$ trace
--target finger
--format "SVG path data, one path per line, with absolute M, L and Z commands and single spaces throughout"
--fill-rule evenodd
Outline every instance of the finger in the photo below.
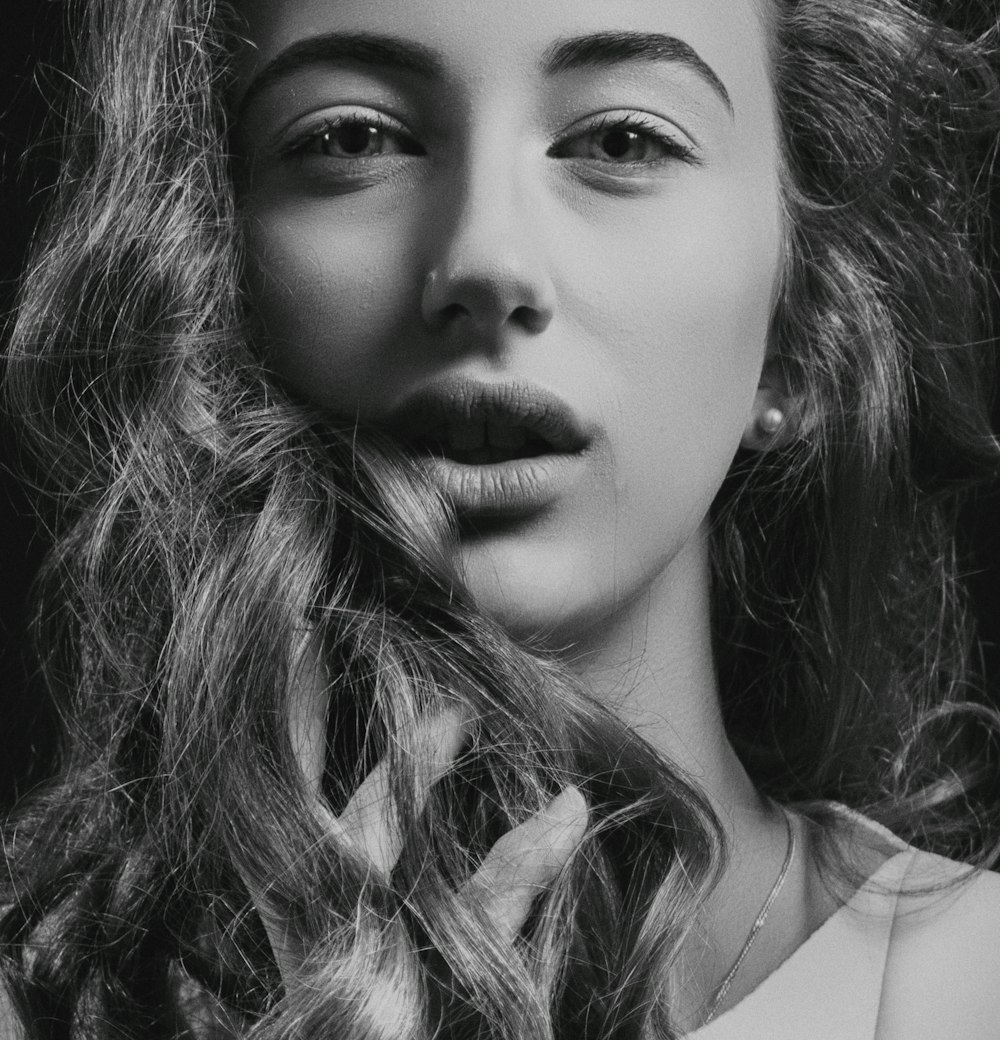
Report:
M 398 826 L 397 809 L 390 791 L 388 758 L 384 758 L 370 773 L 354 794 L 338 821 L 345 834 L 371 863 L 384 873 L 388 873 L 396 862 L 402 849 L 403 837 Z M 469 725 L 457 710 L 447 710 L 427 717 L 419 723 L 415 736 L 417 813 L 421 812 L 430 789 L 450 768 L 469 735 Z
M 388 873 L 398 858 L 403 844 L 389 787 L 389 763 L 384 758 L 372 771 L 355 793 L 342 814 L 336 818 L 317 802 L 317 808 L 330 827 L 353 843 L 364 857 L 383 872 Z M 449 710 L 426 717 L 418 725 L 414 737 L 417 777 L 418 811 L 422 808 L 431 786 L 446 773 L 457 756 L 469 733 L 469 725 L 458 711 Z M 274 910 L 264 891 L 240 871 L 263 923 L 283 980 L 287 986 L 295 977 L 303 956 L 300 945 L 288 921 Z
M 306 789 L 318 802 L 325 768 L 327 719 L 329 706 L 329 677 L 318 639 L 311 632 L 304 635 L 293 659 L 289 689 L 288 714 L 289 735 L 293 751 L 306 784 Z
M 569 787 L 531 818 L 502 837 L 492 848 L 464 890 L 465 897 L 476 901 L 505 937 L 512 941 L 524 925 L 534 899 L 554 882 L 585 834 L 588 816 L 586 799 L 576 787 Z

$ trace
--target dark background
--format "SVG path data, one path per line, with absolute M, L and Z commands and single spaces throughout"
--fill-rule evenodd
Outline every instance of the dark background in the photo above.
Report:
M 44 186 L 53 180 L 55 145 L 41 141 L 48 100 L 54 97 L 57 76 L 43 71 L 48 64 L 62 64 L 63 32 L 63 5 L 51 0 L 0 0 L 0 321 L 6 322 L 27 243 L 43 202 Z M 12 459 L 12 448 L 6 427 L 0 422 L 0 808 L 9 805 L 18 789 L 23 789 L 34 773 L 41 773 L 52 752 L 52 726 L 47 706 L 29 693 L 19 649 L 26 594 L 44 546 L 32 522 L 25 497 L 4 466 Z
M 0 15 L 0 317 L 8 316 L 27 244 L 54 173 L 55 143 L 43 135 L 47 106 L 58 93 L 59 77 L 51 67 L 64 65 L 63 5 L 57 0 L 3 0 Z M 46 544 L 31 517 L 26 497 L 5 467 L 13 455 L 8 433 L 0 427 L 0 809 L 44 771 L 53 747 L 53 724 L 48 706 L 31 691 L 19 652 L 27 591 Z M 968 578 L 981 624 L 989 696 L 1000 705 L 1000 485 L 985 489 L 965 512 L 961 532 L 968 551 Z M 948 5 L 951 20 L 981 30 L 998 21 L 998 0 L 968 0 Z M 1000 219 L 1000 192 L 994 192 L 994 212 Z M 995 428 L 1000 428 L 1000 409 L 994 408 Z

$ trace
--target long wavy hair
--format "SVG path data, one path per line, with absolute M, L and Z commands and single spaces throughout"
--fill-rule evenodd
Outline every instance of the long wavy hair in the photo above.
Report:
M 5 828 L 7 879 L 0 939 L 6 986 L 31 1038 L 172 1037 L 187 1030 L 264 1038 L 673 1037 L 671 965 L 725 858 L 720 829 L 698 788 L 569 677 L 556 659 L 516 643 L 476 609 L 449 561 L 449 510 L 391 443 L 296 403 L 262 368 L 250 342 L 225 114 L 230 17 L 210 0 L 80 0 L 73 35 L 79 41 L 61 176 L 28 263 L 9 339 L 5 403 L 54 542 L 35 592 L 34 645 L 41 685 L 58 709 L 63 733 L 56 776 L 21 803 Z M 782 0 L 771 5 L 774 76 L 784 130 L 788 257 L 771 350 L 797 401 L 799 436 L 781 452 L 738 460 L 714 512 L 716 644 L 729 732 L 761 790 L 785 801 L 843 800 L 935 851 L 985 859 L 995 839 L 975 817 L 994 798 L 995 746 L 965 723 L 989 713 L 976 705 L 952 522 L 964 489 L 997 466 L 987 415 L 981 238 L 983 168 L 1000 124 L 994 41 L 950 31 L 914 0 Z M 592 814 L 587 838 L 525 926 L 514 958 L 502 936 L 455 893 L 494 841 L 570 782 L 586 791 Z M 320 651 L 330 683 L 324 796 L 337 812 L 375 762 L 387 755 L 407 843 L 390 877 L 377 876 L 315 814 L 288 727 L 305 642 Z M 417 813 L 413 723 L 425 713 L 452 704 L 473 721 L 472 745 Z M 305 952 L 301 985 L 284 989 L 246 878 L 294 925 Z M 192 992 L 206 1014 L 184 1018 Z

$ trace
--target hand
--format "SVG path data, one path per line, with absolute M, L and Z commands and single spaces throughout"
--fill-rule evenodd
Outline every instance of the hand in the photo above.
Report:
M 458 895 L 476 905 L 512 944 L 527 919 L 534 897 L 552 884 L 583 837 L 587 823 L 587 804 L 579 789 L 568 787 L 536 814 L 500 838 Z M 388 764 L 384 759 L 369 774 L 338 818 L 317 802 L 317 810 L 325 824 L 353 845 L 374 870 L 388 876 L 401 853 L 404 837 L 398 829 L 397 816 L 389 790 Z M 448 772 L 468 735 L 467 728 L 457 712 L 448 712 L 425 718 L 416 733 L 416 743 L 426 749 L 418 758 L 419 812 L 431 787 Z M 259 889 L 250 884 L 250 892 L 263 921 L 285 985 L 293 984 L 302 959 L 293 936 Z M 318 795 L 318 770 L 313 766 L 305 769 Z

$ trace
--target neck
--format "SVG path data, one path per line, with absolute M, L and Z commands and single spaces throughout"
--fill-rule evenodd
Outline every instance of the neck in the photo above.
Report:
M 663 755 L 702 788 L 732 839 L 735 822 L 749 811 L 757 815 L 761 810 L 761 799 L 728 740 L 721 715 L 718 684 L 713 660 L 707 532 L 702 528 L 649 586 L 574 644 L 570 667 L 630 725 Z
M 722 825 L 728 851 L 727 868 L 700 915 L 699 940 L 685 943 L 678 969 L 684 980 L 676 1010 L 689 1027 L 697 1023 L 740 950 L 778 871 L 789 844 L 784 816 L 759 794 L 731 745 L 724 728 L 712 644 L 708 536 L 703 527 L 652 584 L 586 638 L 576 641 L 571 666 L 619 715 L 704 792 Z M 751 979 L 763 960 L 758 956 L 739 982 Z M 770 959 L 776 963 L 789 951 L 783 948 Z

